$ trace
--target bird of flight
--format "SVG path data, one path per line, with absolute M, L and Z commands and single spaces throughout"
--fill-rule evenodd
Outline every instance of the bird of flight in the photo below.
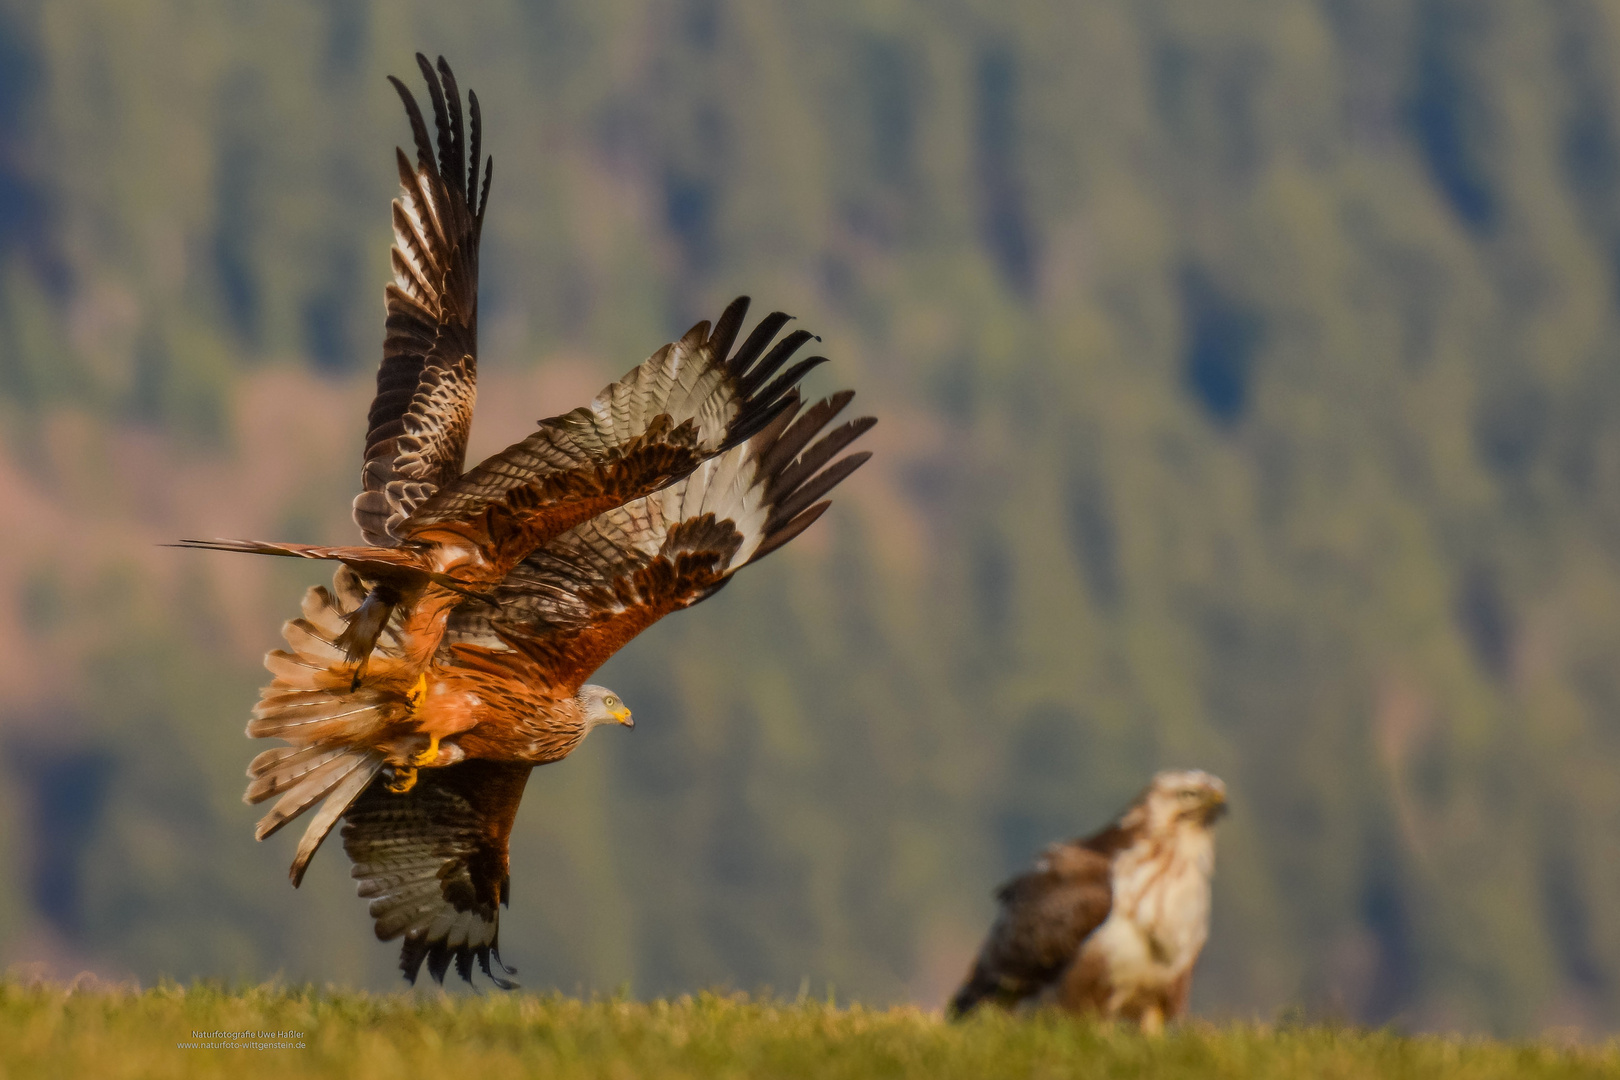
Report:
M 1156 1031 L 1185 1012 L 1194 966 L 1208 935 L 1214 852 L 1213 824 L 1226 809 L 1225 784 L 1209 773 L 1193 770 L 1159 772 L 1144 792 L 1114 822 L 1088 838 L 1050 845 L 1031 870 L 1003 884 L 996 894 L 1002 907 L 966 981 L 951 1000 L 948 1013 L 960 1019 L 985 1000 L 1009 1008 L 1023 1003 L 1056 1005 L 1067 1010 L 1137 1023 L 1146 1031 Z
M 469 91 L 466 123 L 452 70 L 417 55 L 431 101 L 435 141 L 411 91 L 392 77 L 410 122 L 417 158 L 397 152 L 401 194 L 393 203 L 393 281 L 386 286 L 386 334 L 353 512 L 365 546 L 329 547 L 249 541 L 185 541 L 183 546 L 337 561 L 332 589 L 313 587 L 283 632 L 288 648 L 267 654 L 271 674 L 246 733 L 286 740 L 252 760 L 246 802 L 276 801 L 255 830 L 261 840 L 315 806 L 289 872 L 295 886 L 336 821 L 380 940 L 403 938 L 400 968 L 412 983 L 423 965 L 440 982 L 451 964 L 470 982 L 473 960 L 498 986 L 512 987 L 498 951 L 498 907 L 509 902 L 508 839 L 530 770 L 568 755 L 600 723 L 631 725 L 631 711 L 613 691 L 585 682 L 604 661 L 657 619 L 714 595 L 740 569 L 795 538 L 826 510 L 823 496 L 869 458 L 867 452 L 838 456 L 876 421 L 865 417 L 828 429 L 854 395 L 848 390 L 806 407 L 797 384 L 823 357 L 789 362 L 812 335 L 799 329 L 777 339 L 789 317 L 768 314 L 739 342 L 749 299 L 739 298 L 569 413 L 543 420 L 529 436 L 464 472 L 464 455 L 475 400 L 478 251 L 493 163 L 482 164 L 478 98 Z

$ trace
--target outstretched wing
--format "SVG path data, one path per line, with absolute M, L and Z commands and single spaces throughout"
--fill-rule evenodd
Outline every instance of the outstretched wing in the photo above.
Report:
M 732 302 L 712 327 L 703 321 L 601 392 L 590 404 L 541 422 L 535 432 L 444 487 L 418 507 L 397 531 L 414 541 L 441 544 L 472 543 L 509 566 L 541 543 L 603 512 L 660 489 L 708 459 L 756 434 L 789 406 L 796 383 L 825 357 L 810 357 L 775 375 L 812 335 L 797 330 L 766 350 L 789 317 L 776 312 L 762 320 L 740 347 L 731 352 L 750 301 L 743 296 Z
M 412 129 L 417 156 L 414 166 L 402 150 L 396 150 L 402 192 L 391 206 L 395 242 L 391 255 L 394 279 L 386 288 L 387 319 L 383 358 L 369 415 L 360 495 L 354 501 L 353 515 L 369 545 L 390 546 L 401 542 L 400 524 L 438 489 L 461 475 L 476 393 L 476 331 L 479 241 L 493 163 L 485 165 L 482 196 L 478 192 L 481 127 L 477 95 L 468 93 L 471 142 L 468 148 L 458 87 L 448 64 L 440 57 L 437 75 L 423 54 L 416 58 L 428 85 L 437 134 L 437 160 L 417 100 L 399 79 L 389 77 L 403 101 Z
M 997 893 L 1002 907 L 968 978 L 950 1002 L 950 1014 L 960 1018 L 985 998 L 1010 1006 L 1052 985 L 1076 956 L 1082 943 L 1107 917 L 1111 907 L 1110 858 L 1075 843 L 1052 844 L 1031 871 L 1004 884 Z
M 795 391 L 786 410 L 753 439 L 701 464 L 692 474 L 655 494 L 610 510 L 543 545 L 513 570 L 494 594 L 494 604 L 462 604 L 451 616 L 445 640 L 453 662 L 458 650 L 512 648 L 523 652 L 538 669 L 534 674 L 555 686 L 577 686 L 620 647 L 662 616 L 696 603 L 717 591 L 738 569 L 780 547 L 813 523 L 829 505 L 819 499 L 871 456 L 863 452 L 832 460 L 876 421 L 868 416 L 821 433 L 854 396 L 847 390 L 802 412 Z
M 470 982 L 474 958 L 496 984 L 507 990 L 514 984 L 491 971 L 490 960 L 507 975 L 515 973 L 501 962 L 498 949 L 499 906 L 509 903 L 508 839 L 532 765 L 476 760 L 424 771 L 409 793 L 393 794 L 384 783 L 374 781 L 344 814 L 343 841 L 361 897 L 371 898 L 369 910 L 379 941 L 403 937 L 400 967 L 413 984 L 425 959 L 432 978 L 440 982 L 453 960 L 458 973 Z

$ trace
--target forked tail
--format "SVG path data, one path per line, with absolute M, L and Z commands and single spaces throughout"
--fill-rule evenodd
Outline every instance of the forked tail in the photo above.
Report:
M 251 738 L 278 737 L 292 744 L 266 750 L 255 757 L 247 772 L 251 780 L 243 799 L 252 805 L 280 796 L 256 827 L 256 838 L 262 840 L 324 800 L 324 804 L 309 821 L 289 873 L 294 886 L 298 885 L 310 860 L 334 824 L 385 765 L 385 753 L 374 748 L 381 733 L 407 715 L 409 706 L 400 694 L 380 688 L 375 680 L 353 689 L 346 650 L 338 642 L 367 593 L 357 574 L 345 565 L 335 573 L 333 591 L 317 586 L 308 590 L 303 602 L 303 617 L 287 622 L 282 630 L 289 648 L 268 653 L 265 664 L 275 677 L 262 691 L 246 731 Z M 377 651 L 396 656 L 400 646 L 393 627 L 385 627 Z

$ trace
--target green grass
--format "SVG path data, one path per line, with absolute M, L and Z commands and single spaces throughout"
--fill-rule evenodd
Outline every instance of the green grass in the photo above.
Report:
M 1620 1044 L 1573 1050 L 1538 1044 L 1400 1036 L 1389 1032 L 1324 1027 L 1192 1024 L 1158 1039 L 1047 1014 L 1019 1020 L 994 1014 L 957 1026 L 915 1009 L 874 1010 L 707 994 L 651 1003 L 513 995 L 466 997 L 353 994 L 277 988 L 162 987 L 137 993 L 0 983 L 0 1077 L 227 1076 L 235 1080 L 282 1076 L 377 1077 L 424 1076 L 467 1077 L 809 1077 L 1028 1078 L 1032 1077 L 1277 1078 L 1521 1078 L 1620 1076 Z M 180 1049 L 198 1030 L 302 1031 L 303 1049 Z

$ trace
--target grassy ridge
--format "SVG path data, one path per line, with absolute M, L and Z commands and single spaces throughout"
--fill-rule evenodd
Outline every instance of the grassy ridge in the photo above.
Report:
M 1053 1016 L 1018 1019 L 991 1015 L 957 1027 L 915 1009 L 880 1010 L 706 995 L 650 1003 L 509 995 L 474 998 L 349 994 L 270 988 L 165 987 L 128 994 L 0 983 L 0 1077 L 230 1076 L 235 1080 L 285 1076 L 392 1077 L 407 1075 L 594 1077 L 1028 1077 L 1285 1078 L 1304 1077 L 1519 1078 L 1620 1076 L 1620 1044 L 1571 1051 L 1543 1045 L 1403 1036 L 1338 1028 L 1191 1025 L 1159 1039 Z M 201 1031 L 301 1032 L 304 1049 L 181 1049 Z

